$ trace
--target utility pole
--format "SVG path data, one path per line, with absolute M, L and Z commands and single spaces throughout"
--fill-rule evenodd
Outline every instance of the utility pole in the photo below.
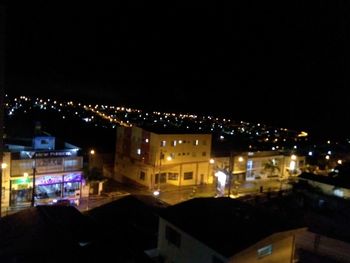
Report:
M 3 124 L 4 116 L 4 87 L 5 83 L 4 78 L 4 62 L 5 54 L 4 56 L 5 42 L 5 7 L 2 5 L 0 5 L 0 165 L 1 163 L 0 172 L 0 219 L 2 215 L 2 194 L 3 196 L 2 190 L 3 168 L 3 134 L 4 122 Z
M 33 171 L 33 177 L 32 182 L 33 180 L 32 194 L 31 203 L 31 207 L 34 207 L 35 203 L 35 195 L 36 189 L 34 188 L 36 188 L 35 184 L 36 170 L 36 164 L 35 153 L 33 157 L 34 157 L 33 169 L 32 167 Z
M 228 197 L 230 197 L 231 192 L 231 188 L 232 180 L 234 169 L 234 156 L 232 151 L 230 151 L 229 166 L 228 185 L 229 183 L 228 192 Z
M 159 163 L 159 167 L 158 182 L 158 191 L 160 191 L 161 177 L 160 179 L 161 175 L 161 161 L 163 157 L 163 153 L 161 149 L 160 151 L 160 156 Z

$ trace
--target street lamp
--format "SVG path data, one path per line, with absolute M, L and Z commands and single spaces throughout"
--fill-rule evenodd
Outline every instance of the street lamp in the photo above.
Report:
M 36 175 L 36 160 L 34 156 L 33 168 L 32 166 L 33 172 L 33 181 L 32 194 L 31 203 L 31 207 L 34 207 L 35 205 L 35 191 L 36 185 L 35 181 L 36 177 L 35 179 Z
M 2 182 L 3 170 L 7 168 L 7 163 L 1 163 L 0 176 L 0 219 L 2 215 Z

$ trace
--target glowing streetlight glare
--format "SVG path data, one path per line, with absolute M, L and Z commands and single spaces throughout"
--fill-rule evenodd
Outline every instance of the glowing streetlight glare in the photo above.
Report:
M 215 160 L 214 159 L 210 159 L 209 162 L 210 164 L 214 164 L 215 162 Z
M 296 160 L 297 158 L 297 156 L 295 155 L 291 155 L 291 160 Z
M 2 163 L 1 166 L 2 169 L 6 169 L 8 165 L 6 164 L 8 163 Z
M 26 172 L 24 172 L 23 175 L 24 177 L 28 177 L 29 174 Z
M 331 158 L 329 157 L 331 156 L 327 155 L 326 154 L 325 159 L 329 160 Z
M 290 163 L 289 168 L 290 171 L 294 171 L 296 168 L 296 162 L 292 160 Z
M 169 155 L 167 158 L 168 161 L 171 161 L 172 159 L 171 155 L 170 157 Z
M 225 185 L 226 181 L 226 174 L 221 171 L 219 171 L 215 173 L 215 175 L 218 179 L 218 180 L 221 185 Z
M 90 153 L 92 155 L 96 154 L 95 153 L 95 150 L 91 150 Z
M 309 151 L 308 155 L 311 156 L 313 155 L 313 152 L 311 151 Z
M 156 189 L 153 193 L 153 195 L 157 197 L 158 195 L 159 197 L 160 192 L 157 190 Z
M 239 162 L 243 162 L 244 160 L 244 158 L 240 156 L 238 159 Z
M 338 160 L 337 162 L 340 166 L 342 164 L 342 160 Z

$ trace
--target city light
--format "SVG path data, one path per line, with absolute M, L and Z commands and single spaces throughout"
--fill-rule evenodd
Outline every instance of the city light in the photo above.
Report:
M 1 166 L 2 169 L 6 169 L 8 165 L 6 164 L 8 163 L 2 163 Z
M 210 164 L 214 164 L 215 162 L 215 160 L 214 159 L 210 159 L 209 162 Z
M 340 166 L 342 164 L 342 160 L 338 160 L 337 162 Z
M 244 160 L 244 158 L 240 156 L 238 159 L 239 162 L 243 162 Z
M 94 155 L 95 154 L 95 150 L 92 149 L 90 152 L 91 155 Z

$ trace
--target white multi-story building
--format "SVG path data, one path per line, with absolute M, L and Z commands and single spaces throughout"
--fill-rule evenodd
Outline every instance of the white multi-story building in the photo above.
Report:
M 35 204 L 47 203 L 55 199 L 66 198 L 76 200 L 80 198 L 83 181 L 83 157 L 78 154 L 79 148 L 67 143 L 58 143 L 53 136 L 37 136 L 31 140 L 10 141 L 6 144 L 3 161 L 4 166 L 2 180 L 2 206 L 4 211 L 9 207 L 13 207 L 30 204 L 32 199 L 33 187 L 33 177 L 35 180 Z
M 164 131 L 150 131 L 137 127 L 125 128 L 127 127 L 118 127 L 117 132 L 115 166 L 115 180 L 131 182 L 151 189 L 159 188 L 163 184 L 169 184 L 177 186 L 190 185 L 209 184 L 213 183 L 213 177 L 209 161 L 211 153 L 211 134 L 205 134 L 173 133 L 169 134 Z
M 233 174 L 236 178 L 235 179 L 242 181 L 246 180 L 249 181 L 263 179 L 284 179 L 290 176 L 296 176 L 300 174 L 302 169 L 305 165 L 305 156 L 298 156 L 298 155 L 289 153 L 272 151 L 263 151 L 259 152 L 244 152 L 232 154 L 231 156 L 219 157 L 214 157 L 215 164 L 215 168 L 229 171 L 231 169 Z

